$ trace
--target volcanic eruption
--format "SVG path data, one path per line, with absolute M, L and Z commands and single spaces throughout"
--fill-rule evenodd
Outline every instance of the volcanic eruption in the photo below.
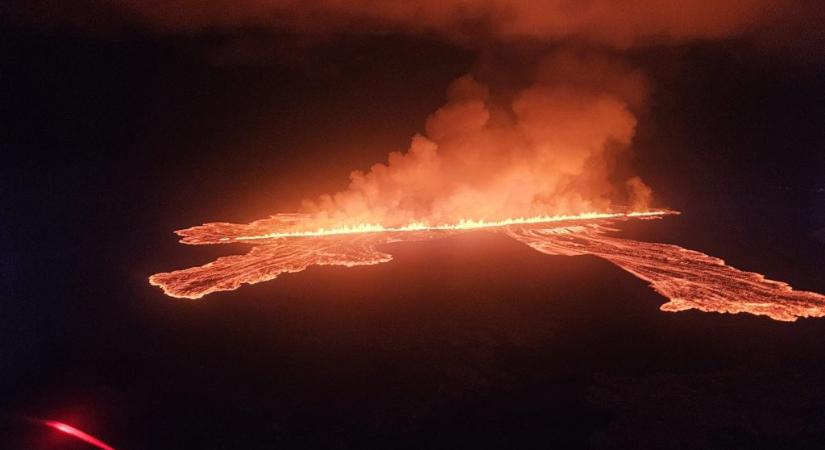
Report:
M 608 236 L 620 222 L 636 219 L 657 219 L 677 212 L 649 207 L 651 191 L 640 178 L 632 176 L 618 186 L 612 181 L 606 155 L 625 152 L 633 133 L 634 119 L 619 93 L 594 93 L 590 87 L 570 91 L 582 81 L 552 88 L 537 84 L 516 95 L 508 110 L 491 100 L 487 87 L 469 77 L 460 78 L 450 88 L 450 102 L 427 120 L 427 135 L 415 136 L 407 153 L 391 153 L 387 164 L 375 164 L 368 173 L 352 172 L 349 189 L 306 202 L 301 213 L 276 215 L 247 224 L 211 223 L 177 231 L 185 244 L 196 245 L 239 243 L 253 245 L 248 254 L 224 257 L 205 265 L 151 276 L 150 281 L 172 297 L 199 298 L 207 294 L 273 279 L 284 273 L 299 272 L 313 265 L 359 266 L 391 262 L 392 242 L 434 239 L 481 229 L 505 234 L 541 252 L 553 255 L 594 255 L 607 260 L 651 284 L 655 290 L 670 300 L 660 308 L 666 311 L 698 310 L 735 313 L 746 312 L 785 321 L 825 315 L 825 295 L 793 290 L 786 284 L 727 266 L 722 260 L 674 245 L 649 243 Z M 623 87 L 635 85 L 624 79 Z
M 825 295 L 793 290 L 787 284 L 727 266 L 722 260 L 674 245 L 640 242 L 609 235 L 625 220 L 661 218 L 676 212 L 652 207 L 652 189 L 631 169 L 632 143 L 640 111 L 644 111 L 650 88 L 650 81 L 622 55 L 634 46 L 753 34 L 780 24 L 793 4 L 776 7 L 770 15 L 762 0 L 745 0 L 733 2 L 701 2 L 689 5 L 652 1 L 631 2 L 620 8 L 617 3 L 596 1 L 575 9 L 563 2 L 439 2 L 380 2 L 325 2 L 256 4 L 234 10 L 244 14 L 223 15 L 220 6 L 180 20 L 168 11 L 131 5 L 161 28 L 227 25 L 226 21 L 258 26 L 263 19 L 297 33 L 347 32 L 357 25 L 379 33 L 387 27 L 409 33 L 432 32 L 471 48 L 484 48 L 473 28 L 460 25 L 477 22 L 487 38 L 506 51 L 485 49 L 477 70 L 454 81 L 448 90 L 447 103 L 427 117 L 424 133 L 414 136 L 407 150 L 389 153 L 388 161 L 351 174 L 348 189 L 305 201 L 297 213 L 279 214 L 244 225 L 219 222 L 178 230 L 182 243 L 195 245 L 241 243 L 253 246 L 247 254 L 223 257 L 203 266 L 152 275 L 150 281 L 172 297 L 194 298 L 268 280 L 315 265 L 369 265 L 391 261 L 392 242 L 433 239 L 480 229 L 505 234 L 541 252 L 556 255 L 592 255 L 603 258 L 646 281 L 670 301 L 661 307 L 666 311 L 698 310 L 731 313 L 747 312 L 786 321 L 825 315 Z M 507 64 L 510 47 L 527 54 L 518 64 Z

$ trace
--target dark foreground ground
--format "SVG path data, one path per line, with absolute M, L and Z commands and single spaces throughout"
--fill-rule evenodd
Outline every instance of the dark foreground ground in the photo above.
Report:
M 151 263 L 139 257 L 126 267 L 115 261 L 97 261 L 89 265 L 105 278 L 99 283 L 64 281 L 72 267 L 28 288 L 53 301 L 48 308 L 34 302 L 18 308 L 38 317 L 20 327 L 36 325 L 39 332 L 23 345 L 12 347 L 13 367 L 4 380 L 7 413 L 62 419 L 97 433 L 118 448 L 347 448 L 351 447 L 408 448 L 592 446 L 598 448 L 755 448 L 815 448 L 825 437 L 825 391 L 820 384 L 825 372 L 825 320 L 802 320 L 791 324 L 743 315 L 658 312 L 661 299 L 638 280 L 596 257 L 546 257 L 501 235 L 478 233 L 439 241 L 398 244 L 392 250 L 398 259 L 390 264 L 361 268 L 319 268 L 196 302 L 168 299 L 143 282 L 140 269 Z M 9 419 L 4 430 L 12 448 L 69 448 L 43 430 Z M 679 223 L 641 223 L 631 231 L 660 235 L 685 231 Z M 821 280 L 808 280 L 810 289 L 825 289 Z
M 192 42 L 100 42 L 94 39 L 14 35 L 5 40 L 4 143 L 13 152 L 2 168 L 4 212 L 0 217 L 0 413 L 0 448 L 69 449 L 74 443 L 22 419 L 28 417 L 64 420 L 122 449 L 419 448 L 819 448 L 825 439 L 825 319 L 782 323 L 755 316 L 658 312 L 662 300 L 641 281 L 606 262 L 590 257 L 547 257 L 502 236 L 485 233 L 391 247 L 395 262 L 364 268 L 318 268 L 195 302 L 169 299 L 145 281 L 151 273 L 193 265 L 242 248 L 195 248 L 178 245 L 170 231 L 209 220 L 252 220 L 305 197 L 343 185 L 347 171 L 381 159 L 388 149 L 402 146 L 441 100 L 444 85 L 467 69 L 473 58 L 416 43 L 373 48 L 358 68 L 343 66 L 359 82 L 310 77 L 278 67 L 216 66 L 198 59 Z M 814 236 L 825 227 L 821 75 L 784 75 L 722 49 L 681 49 L 653 68 L 661 93 L 638 133 L 638 165 L 666 205 L 685 211 L 683 216 L 630 225 L 624 232 L 628 237 L 674 243 L 724 258 L 736 267 L 761 272 L 799 288 L 825 292 L 825 245 Z M 682 64 L 705 69 L 690 77 L 677 76 Z M 398 87 L 400 73 L 417 83 L 412 91 Z M 425 65 L 416 59 L 423 53 L 440 63 Z

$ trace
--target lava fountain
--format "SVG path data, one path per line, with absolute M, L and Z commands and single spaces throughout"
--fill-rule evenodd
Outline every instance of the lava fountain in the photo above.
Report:
M 400 227 L 385 227 L 375 224 L 311 230 L 293 230 L 294 224 L 302 222 L 302 214 L 277 215 L 248 224 L 212 223 L 177 231 L 182 243 L 193 245 L 240 243 L 253 245 L 247 254 L 223 257 L 202 266 L 152 275 L 148 280 L 171 297 L 197 299 L 214 292 L 238 289 L 243 284 L 253 284 L 273 279 L 284 273 L 300 272 L 313 265 L 361 266 L 390 262 L 393 256 L 381 250 L 393 243 L 434 239 L 482 229 L 505 234 L 543 253 L 554 255 L 592 255 L 605 259 L 648 283 L 669 301 L 661 306 L 661 310 L 673 312 L 696 309 L 707 312 L 756 314 L 782 321 L 794 321 L 799 317 L 820 317 L 825 315 L 825 296 L 818 293 L 794 290 L 786 283 L 766 279 L 763 275 L 744 271 L 726 265 L 723 260 L 671 244 L 650 243 L 609 236 L 619 222 L 636 219 L 658 219 L 678 212 L 660 210 L 655 211 L 624 213 L 589 213 L 572 216 L 544 216 L 493 221 L 464 221 L 454 224 L 431 226 L 415 223 Z

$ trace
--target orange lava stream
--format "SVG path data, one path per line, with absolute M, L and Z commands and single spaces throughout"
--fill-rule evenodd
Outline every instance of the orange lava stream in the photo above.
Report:
M 253 248 L 246 254 L 223 257 L 202 266 L 152 275 L 149 280 L 152 285 L 159 286 L 168 296 L 195 299 L 217 291 L 235 290 L 243 284 L 253 284 L 273 279 L 284 273 L 300 272 L 313 265 L 357 266 L 378 264 L 392 260 L 392 256 L 376 248 L 393 242 L 427 240 L 483 229 L 494 232 L 502 232 L 540 252 L 553 255 L 593 255 L 607 260 L 647 282 L 658 292 L 669 299 L 660 309 L 672 312 L 695 309 L 707 312 L 756 314 L 783 321 L 793 321 L 800 317 L 820 317 L 825 315 L 825 296 L 814 292 L 796 291 L 785 283 L 766 279 L 763 275 L 744 271 L 728 266 L 720 259 L 674 245 L 643 242 L 608 236 L 616 223 L 634 219 L 656 219 L 677 212 L 663 210 L 637 213 L 591 213 L 575 216 L 558 216 L 510 219 L 496 222 L 464 221 L 451 225 L 430 226 L 415 224 L 397 228 L 386 228 L 375 225 L 303 231 L 296 227 L 306 218 L 300 215 L 279 215 L 247 224 L 211 223 L 177 231 L 183 243 L 196 245 L 229 243 L 233 242 L 250 244 Z

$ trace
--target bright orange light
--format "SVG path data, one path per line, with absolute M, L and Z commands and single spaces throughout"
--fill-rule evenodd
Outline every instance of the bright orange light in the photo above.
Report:
M 55 421 L 43 421 L 42 423 L 56 430 L 72 436 L 98 448 L 105 450 L 115 450 L 115 449 L 102 441 L 76 428 L 64 423 Z
M 437 231 L 468 230 L 503 227 L 513 225 L 524 225 L 583 220 L 662 216 L 668 214 L 678 214 L 678 212 L 666 210 L 623 213 L 612 213 L 590 212 L 573 215 L 562 215 L 509 218 L 497 221 L 463 219 L 454 224 L 429 225 L 424 222 L 416 222 L 400 227 L 385 227 L 379 224 L 362 224 L 354 226 L 343 226 L 326 229 L 322 228 L 314 230 L 278 232 L 247 236 L 239 236 L 234 238 L 222 237 L 220 241 L 248 241 L 296 237 L 312 237 L 364 233 L 426 231 Z

